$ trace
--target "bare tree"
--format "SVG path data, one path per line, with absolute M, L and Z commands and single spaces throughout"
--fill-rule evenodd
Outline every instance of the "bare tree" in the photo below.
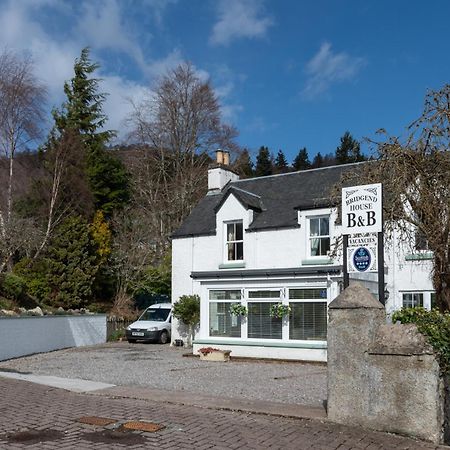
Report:
M 116 290 L 112 312 L 117 315 L 126 317 L 134 315 L 134 303 L 132 300 L 132 295 L 139 287 L 144 275 L 144 270 L 153 262 L 155 255 L 155 245 L 152 239 L 151 233 L 151 229 L 145 221 L 146 216 L 141 214 L 135 209 L 130 208 L 119 215 L 114 216 L 111 223 L 114 230 L 114 239 L 112 249 L 111 262 L 116 278 Z
M 26 149 L 28 144 L 41 136 L 41 126 L 44 120 L 46 93 L 46 89 L 33 74 L 33 65 L 30 59 L 26 57 L 21 57 L 9 51 L 4 51 L 0 56 L 0 149 L 9 162 L 8 178 L 2 187 L 1 191 L 6 193 L 6 198 L 0 204 L 0 233 L 7 256 L 0 263 L 0 273 L 6 265 L 10 270 L 12 263 L 12 258 L 14 245 L 12 243 L 11 224 L 13 212 L 13 198 L 14 162 L 17 152 Z
M 387 137 L 383 142 L 376 142 L 376 161 L 362 165 L 360 173 L 354 173 L 347 178 L 346 183 L 365 184 L 371 182 L 382 182 L 384 193 L 383 206 L 386 232 L 390 235 L 395 231 L 402 239 L 414 246 L 417 236 L 426 241 L 428 248 L 433 254 L 433 283 L 436 293 L 437 304 L 441 311 L 450 311 L 450 85 L 445 85 L 441 90 L 429 92 L 426 97 L 424 111 L 421 117 L 409 127 L 409 135 L 403 140 L 397 137 L 388 137 L 384 130 L 379 131 Z
M 145 153 L 135 160 L 131 168 L 135 181 L 135 191 L 140 199 L 140 203 L 152 217 L 151 221 L 155 234 L 160 237 L 160 243 L 167 245 L 170 233 L 179 225 L 206 190 L 207 182 L 207 165 L 211 161 L 208 155 L 219 147 L 236 153 L 239 149 L 234 140 L 237 135 L 236 129 L 223 123 L 217 98 L 209 82 L 201 80 L 190 63 L 183 63 L 160 79 L 153 90 L 149 90 L 147 98 L 143 103 L 134 106 L 134 113 L 129 119 L 134 130 L 133 137 L 146 146 Z

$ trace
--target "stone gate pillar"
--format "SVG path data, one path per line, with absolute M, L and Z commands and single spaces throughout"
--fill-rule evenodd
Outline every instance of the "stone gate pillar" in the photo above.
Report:
M 384 307 L 361 283 L 354 282 L 329 304 L 328 347 L 328 416 L 331 420 L 342 423 L 362 425 L 366 424 L 363 418 L 369 402 L 369 384 L 368 351 L 377 330 L 386 321 Z

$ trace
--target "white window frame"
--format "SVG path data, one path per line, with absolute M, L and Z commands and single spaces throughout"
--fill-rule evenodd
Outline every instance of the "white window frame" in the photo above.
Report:
M 310 216 L 306 216 L 307 224 L 307 253 L 308 257 L 313 258 L 325 258 L 329 257 L 329 251 L 323 255 L 312 255 L 311 248 L 311 243 L 312 239 L 324 239 L 329 238 L 329 246 L 331 250 L 331 242 L 332 238 L 331 231 L 331 214 L 320 214 L 322 215 Z M 311 220 L 320 219 L 324 218 L 328 219 L 328 235 L 311 236 Z
M 210 309 L 210 303 L 227 303 L 231 306 L 232 304 L 237 303 L 243 304 L 243 292 L 241 288 L 236 288 L 228 287 L 226 288 L 213 288 L 207 289 L 208 307 L 208 336 L 211 338 L 216 338 L 237 339 L 241 339 L 243 335 L 242 328 L 242 320 L 239 327 L 241 327 L 240 332 L 240 337 L 235 337 L 229 336 L 225 337 L 221 336 L 211 336 Z M 211 292 L 215 291 L 240 291 L 240 299 L 211 299 Z
M 400 301 L 400 308 L 404 307 L 403 296 L 408 294 L 412 295 L 417 294 L 422 294 L 423 298 L 423 307 L 428 310 L 430 310 L 432 305 L 432 301 L 431 298 L 432 294 L 436 294 L 435 293 L 434 291 L 425 291 L 415 290 L 413 291 L 400 291 L 401 298 Z
M 327 312 L 326 316 L 327 328 L 328 333 L 328 319 L 329 289 L 325 286 L 290 286 L 287 290 L 285 303 L 288 305 L 291 303 L 325 303 Z M 290 299 L 290 290 L 307 290 L 309 289 L 316 289 L 325 290 L 326 296 L 319 299 Z M 308 340 L 296 339 L 290 339 L 290 328 L 291 324 L 289 319 L 288 321 L 287 326 L 287 340 L 290 342 L 298 342 L 319 343 L 326 342 L 327 339 L 323 340 L 313 339 Z
M 245 298 L 247 309 L 249 303 L 281 303 L 286 304 L 285 297 L 285 289 L 281 287 L 253 287 L 245 289 Z M 249 332 L 248 317 L 247 318 L 246 324 L 247 326 L 246 333 L 245 335 L 247 340 L 252 341 L 260 341 L 281 342 L 286 341 L 286 332 L 285 321 L 283 320 L 281 324 L 281 338 L 251 338 L 248 336 Z M 273 292 L 278 293 L 278 297 L 268 297 L 264 296 L 260 297 L 250 297 L 250 292 Z
M 244 247 L 244 227 L 243 220 L 233 220 L 224 222 L 224 260 L 226 263 L 241 262 L 245 262 Z M 242 240 L 228 241 L 228 226 L 234 224 L 242 224 Z M 228 244 L 237 244 L 242 242 L 242 259 L 228 259 Z

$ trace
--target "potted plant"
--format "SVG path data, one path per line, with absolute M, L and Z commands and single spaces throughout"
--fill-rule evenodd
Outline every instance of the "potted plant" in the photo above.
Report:
M 280 303 L 276 303 L 278 304 L 273 304 L 270 308 L 270 316 L 274 318 L 282 318 L 290 314 L 291 308 L 289 305 L 287 305 Z
M 192 346 L 192 341 L 194 336 L 195 326 L 199 323 L 200 319 L 200 297 L 197 295 L 182 295 L 179 299 L 173 306 L 173 316 L 181 321 L 188 326 L 188 340 L 187 344 L 189 347 Z
M 229 310 L 231 315 L 237 316 L 241 316 L 245 317 L 247 314 L 247 307 L 238 303 L 233 303 L 230 307 L 230 309 Z
M 230 360 L 230 356 L 231 350 L 223 350 L 211 347 L 205 347 L 198 350 L 200 356 L 200 360 L 212 361 L 219 362 L 227 362 Z

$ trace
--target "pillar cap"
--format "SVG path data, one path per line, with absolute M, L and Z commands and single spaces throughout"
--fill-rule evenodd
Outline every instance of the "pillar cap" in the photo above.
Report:
M 364 285 L 359 282 L 351 282 L 349 286 L 337 297 L 329 304 L 329 309 L 384 309 L 384 307 L 370 292 Z

